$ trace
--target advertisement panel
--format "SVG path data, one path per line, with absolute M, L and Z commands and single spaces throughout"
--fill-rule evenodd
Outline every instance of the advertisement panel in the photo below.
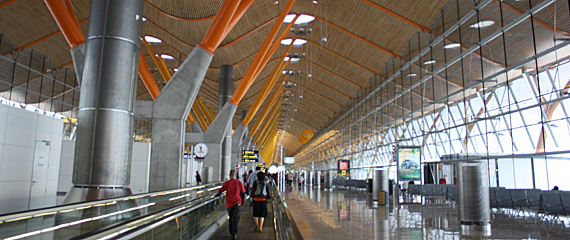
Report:
M 338 163 L 338 176 L 341 177 L 350 177 L 350 164 L 349 160 L 339 160 Z
M 398 180 L 401 181 L 412 181 L 421 180 L 420 160 L 421 154 L 421 148 L 417 146 L 397 146 Z

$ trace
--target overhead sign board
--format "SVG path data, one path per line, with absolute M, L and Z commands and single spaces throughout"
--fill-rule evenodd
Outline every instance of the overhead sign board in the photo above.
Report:
M 242 153 L 242 162 L 254 162 L 254 163 L 259 161 L 259 151 L 257 150 L 243 150 Z
M 284 164 L 294 164 L 295 162 L 295 161 L 294 157 L 285 157 L 284 160 Z

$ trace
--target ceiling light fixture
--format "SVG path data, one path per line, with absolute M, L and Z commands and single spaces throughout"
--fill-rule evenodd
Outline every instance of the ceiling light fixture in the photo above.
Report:
M 430 65 L 436 63 L 436 61 L 434 60 L 430 60 L 423 63 L 425 65 Z

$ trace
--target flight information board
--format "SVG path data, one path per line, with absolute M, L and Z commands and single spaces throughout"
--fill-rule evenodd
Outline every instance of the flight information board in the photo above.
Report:
M 242 162 L 253 162 L 255 163 L 259 161 L 259 151 L 257 150 L 243 150 L 242 153 Z

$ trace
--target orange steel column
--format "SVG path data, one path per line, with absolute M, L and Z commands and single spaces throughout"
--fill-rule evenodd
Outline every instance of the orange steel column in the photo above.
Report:
M 44 2 L 48 8 L 57 24 L 61 30 L 66 40 L 72 49 L 81 44 L 85 43 L 84 37 L 78 22 L 77 23 L 76 17 L 72 16 L 71 13 L 74 9 L 68 9 L 61 0 L 44 0 Z
M 200 107 L 203 114 L 206 118 L 210 124 L 214 121 L 215 117 L 213 113 L 211 111 L 201 100 L 202 99 L 197 98 L 196 101 L 199 107 Z
M 242 0 L 234 14 L 231 21 L 230 22 L 224 31 L 223 35 L 222 35 L 218 41 L 216 46 L 219 46 L 221 43 L 241 18 L 255 0 Z
M 213 53 L 219 44 L 223 39 L 225 32 L 228 32 L 232 29 L 228 27 L 232 21 L 236 21 L 240 19 L 238 18 L 234 19 L 233 17 L 237 10 L 242 0 L 228 0 L 224 1 L 220 9 L 209 28 L 202 41 L 198 46 L 209 52 L 213 55 Z
M 262 126 L 260 131 L 259 134 L 256 135 L 254 139 L 254 143 L 256 143 L 259 141 L 260 137 L 264 135 L 268 130 L 268 129 L 272 122 L 277 120 L 279 113 L 279 107 L 274 107 L 271 112 L 270 114 L 269 121 L 265 121 Z
M 275 67 L 269 79 L 265 83 L 262 89 L 252 105 L 249 109 L 247 114 L 242 123 L 243 125 L 247 126 L 253 118 L 259 109 L 261 105 L 266 98 L 273 87 L 275 81 L 279 76 L 285 67 L 289 64 L 290 60 L 288 60 L 286 64 L 283 64 L 284 59 L 287 55 L 293 45 L 291 44 L 286 50 L 281 57 L 278 63 Z M 280 44 L 277 41 L 276 44 Z M 283 68 L 281 66 L 283 65 Z
M 254 59 L 242 81 L 238 85 L 232 96 L 232 98 L 228 101 L 237 106 L 253 82 L 254 79 L 252 77 L 257 70 L 261 64 L 261 60 L 265 57 L 272 41 L 275 37 L 282 24 L 285 17 L 289 12 L 294 4 L 295 0 L 289 0 L 286 6 L 277 20 L 270 33 L 264 42 L 258 53 Z
M 284 82 L 287 77 L 287 75 L 285 75 L 283 79 L 284 80 L 278 81 L 278 86 L 268 104 L 265 105 L 264 109 L 254 125 L 250 131 L 249 136 L 253 137 L 256 131 L 257 131 L 264 119 L 268 114 L 270 110 L 275 104 L 279 98 L 284 87 L 282 83 Z
M 159 95 L 160 91 L 152 75 L 146 62 L 143 56 L 141 51 L 139 54 L 139 65 L 138 72 L 144 84 L 152 98 L 154 99 Z
M 264 136 L 261 137 L 260 141 L 258 141 L 259 145 L 262 146 L 266 147 L 267 145 L 268 140 L 271 139 L 278 127 L 278 117 L 274 119 L 274 121 L 268 127 L 268 129 L 264 135 Z

